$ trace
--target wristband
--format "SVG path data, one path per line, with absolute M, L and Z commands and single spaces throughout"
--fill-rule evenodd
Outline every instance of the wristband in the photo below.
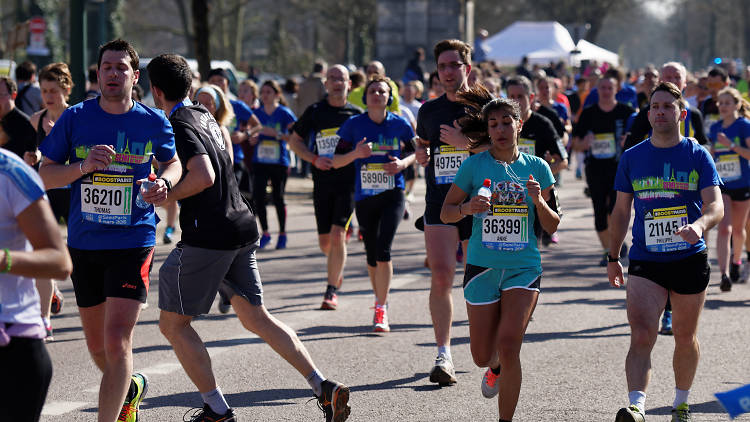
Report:
M 619 262 L 619 256 L 618 258 L 612 257 L 608 252 L 607 254 L 607 258 L 608 262 L 612 263 L 615 262 Z
M 3 248 L 5 259 L 6 264 L 5 268 L 0 269 L 0 273 L 9 273 L 12 265 L 12 260 L 9 249 L 7 248 Z
M 163 180 L 167 189 L 167 192 L 170 192 L 172 189 L 172 183 L 168 179 L 161 177 L 159 179 Z
M 83 160 L 79 162 L 79 170 L 81 174 L 81 175 L 85 175 L 86 174 L 83 170 L 82 166 L 84 161 Z
M 464 214 L 462 212 L 462 207 L 463 203 L 460 203 L 458 207 L 459 213 L 459 215 L 463 216 Z

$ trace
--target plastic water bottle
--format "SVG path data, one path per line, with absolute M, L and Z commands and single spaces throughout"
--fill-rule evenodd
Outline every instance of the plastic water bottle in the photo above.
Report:
M 148 176 L 148 180 L 142 182 L 140 186 L 136 200 L 137 206 L 141 208 L 146 209 L 151 205 L 144 200 L 142 196 L 142 192 L 147 191 L 156 184 L 155 179 L 156 181 L 156 175 L 152 173 Z
M 487 198 L 488 201 L 490 201 L 492 196 L 492 192 L 490 189 L 491 183 L 492 183 L 490 179 L 485 179 L 482 186 L 478 189 L 477 195 Z M 485 211 L 480 214 L 477 214 L 476 217 L 483 218 L 487 216 L 488 212 Z

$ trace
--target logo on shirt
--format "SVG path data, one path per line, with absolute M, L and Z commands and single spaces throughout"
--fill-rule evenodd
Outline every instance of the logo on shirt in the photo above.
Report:
M 112 162 L 109 166 L 107 170 L 120 172 L 124 172 L 132 168 L 129 164 L 144 164 L 150 162 L 152 154 L 153 145 L 151 140 L 144 142 L 135 142 L 125 137 L 127 133 L 118 131 L 116 141 L 114 147 L 116 154 Z M 84 159 L 88 156 L 91 147 L 82 145 L 75 148 L 75 154 L 77 158 Z
M 677 171 L 672 167 L 671 163 L 664 163 L 663 172 L 662 177 L 646 177 L 633 180 L 632 185 L 635 192 L 647 190 L 656 191 L 666 191 L 683 190 L 694 191 L 698 190 L 699 173 L 693 168 L 690 172 L 684 171 Z

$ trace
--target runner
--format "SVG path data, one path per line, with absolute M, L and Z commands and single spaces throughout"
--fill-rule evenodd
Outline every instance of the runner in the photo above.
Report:
M 270 80 L 263 83 L 260 90 L 260 94 L 262 106 L 256 110 L 256 114 L 263 127 L 255 136 L 250 137 L 250 144 L 255 147 L 253 159 L 254 178 L 254 197 L 255 207 L 263 232 L 259 248 L 263 249 L 271 240 L 267 218 L 266 205 L 266 187 L 270 179 L 272 190 L 272 200 L 275 207 L 279 225 L 279 233 L 275 249 L 285 249 L 287 244 L 286 225 L 286 207 L 284 201 L 287 177 L 289 172 L 290 160 L 287 144 L 289 137 L 289 131 L 296 120 L 294 113 L 284 105 L 281 89 L 277 82 Z
M 348 101 L 352 104 L 364 110 L 367 108 L 367 107 L 363 100 L 365 93 L 364 84 L 360 87 L 352 88 L 348 96 Z M 366 77 L 365 82 L 369 81 L 372 77 L 376 76 L 386 77 L 386 70 L 383 64 L 379 61 L 370 61 L 366 67 Z M 398 87 L 394 81 L 389 79 L 389 83 L 393 92 L 394 96 L 393 100 L 389 103 L 387 110 L 390 112 L 397 114 L 400 112 L 400 103 Z
M 390 332 L 387 313 L 388 297 L 393 271 L 391 256 L 391 246 L 398 226 L 403 217 L 405 196 L 404 191 L 405 185 L 402 171 L 415 162 L 413 139 L 415 135 L 411 126 L 401 117 L 385 110 L 393 100 L 394 93 L 391 89 L 390 79 L 375 74 L 365 86 L 363 102 L 368 108 L 366 113 L 350 118 L 339 129 L 340 142 L 349 153 L 334 155 L 332 166 L 340 169 L 354 162 L 355 180 L 355 208 L 365 247 L 368 272 L 376 298 L 373 322 L 375 332 Z
M 44 188 L 40 177 L 16 155 L 8 151 L 0 150 L 0 191 L 4 192 L 0 206 L 0 244 L 3 254 L 0 264 L 0 301 L 2 308 L 0 315 L 0 359 L 4 375 L 9 380 L 23 380 L 19 382 L 5 382 L 0 390 L 3 399 L 0 403 L 0 412 L 4 420 L 21 421 L 38 421 L 43 407 L 52 375 L 52 363 L 44 344 L 45 328 L 42 320 L 39 300 L 34 283 L 34 277 L 66 279 L 70 273 L 72 265 L 53 214 L 44 194 Z
M 235 118 L 230 102 L 221 89 L 212 84 L 205 84 L 196 91 L 194 101 L 204 106 L 211 114 L 220 126 L 221 131 L 226 145 L 226 151 L 230 158 L 230 162 L 234 161 L 233 148 L 228 128 Z
M 478 136 L 472 135 L 471 149 L 489 143 L 489 150 L 476 154 L 463 162 L 446 197 L 441 213 L 441 219 L 446 222 L 456 222 L 468 215 L 474 215 L 464 280 L 464 293 L 469 321 L 471 352 L 475 363 L 481 367 L 488 367 L 482 381 L 482 393 L 487 399 L 498 395 L 499 422 L 512 421 L 521 388 L 521 372 L 520 351 L 524 335 L 538 298 L 542 271 L 540 254 L 532 227 L 537 217 L 546 232 L 555 232 L 560 221 L 559 216 L 547 206 L 554 180 L 551 170 L 543 159 L 521 152 L 518 143 L 522 125 L 520 109 L 514 101 L 506 99 L 495 99 L 488 102 L 472 119 L 483 122 L 486 132 Z M 487 180 L 491 180 L 492 198 L 476 194 Z
M 24 160 L 28 165 L 33 166 L 38 162 L 36 138 L 36 134 L 33 127 L 29 121 L 29 116 L 24 113 L 17 108 L 14 101 L 17 95 L 17 88 L 15 83 L 8 77 L 2 76 L 0 79 L 0 124 L 5 135 L 0 141 L 0 147 L 1 147 L 14 153 Z
M 718 93 L 723 89 L 729 85 L 729 77 L 726 71 L 720 67 L 713 67 L 708 73 L 705 84 L 709 96 L 701 101 L 698 107 L 704 118 L 704 128 L 710 129 L 713 124 L 721 119 L 718 107 Z
M 622 137 L 625 133 L 625 123 L 634 112 L 633 108 L 615 100 L 615 89 L 618 81 L 613 77 L 602 77 L 597 84 L 599 99 L 597 103 L 583 111 L 579 120 L 573 131 L 573 148 L 586 153 L 585 166 L 586 180 L 593 205 L 596 232 L 604 251 L 599 266 L 606 266 L 609 241 L 608 222 L 615 203 L 616 195 L 613 187 L 619 157 L 622 151 Z M 627 247 L 623 242 L 623 251 L 619 251 L 621 255 L 626 253 Z
M 716 168 L 723 182 L 721 189 L 724 208 L 724 216 L 718 227 L 717 246 L 718 261 L 721 275 L 720 290 L 726 292 L 730 291 L 733 283 L 737 283 L 740 279 L 741 256 L 746 236 L 745 226 L 750 210 L 750 167 L 747 162 L 750 155 L 750 106 L 735 88 L 724 88 L 717 95 L 720 120 L 714 123 L 710 128 L 710 136 Z
M 68 246 L 73 262 L 72 279 L 88 349 L 96 365 L 103 373 L 99 393 L 99 422 L 118 420 L 137 422 L 139 406 L 148 387 L 145 375 L 132 373 L 132 335 L 142 304 L 146 302 L 155 241 L 155 212 L 152 203 L 165 201 L 170 186 L 179 180 L 181 173 L 180 163 L 175 153 L 174 138 L 171 126 L 162 113 L 131 100 L 132 88 L 139 78 L 138 55 L 127 41 L 116 39 L 105 44 L 99 49 L 98 68 L 101 96 L 75 105 L 62 114 L 41 146 L 44 157 L 40 173 L 47 189 L 71 184 L 71 206 L 68 224 Z M 159 163 L 161 177 L 149 191 L 139 191 L 139 183 L 151 173 L 152 155 Z M 137 200 L 142 196 L 145 206 Z M 140 192 L 137 197 L 130 192 Z
M 339 143 L 338 129 L 350 117 L 361 114 L 361 110 L 347 102 L 347 95 L 350 84 L 348 70 L 343 65 L 333 65 L 326 73 L 325 86 L 328 94 L 325 99 L 307 108 L 293 127 L 289 142 L 289 146 L 298 156 L 312 164 L 313 188 L 313 202 L 320 249 L 327 256 L 327 287 L 320 309 L 335 310 L 338 306 L 338 292 L 343 282 L 343 271 L 347 257 L 346 234 L 354 209 L 354 198 L 355 172 L 353 163 L 338 169 L 332 167 L 332 160 L 335 153 L 346 153 L 344 145 Z M 312 145 L 312 149 L 308 149 L 307 145 Z
M 471 69 L 471 46 L 461 41 L 453 39 L 440 41 L 434 48 L 439 81 L 446 94 L 427 102 L 419 109 L 417 129 L 418 139 L 416 156 L 421 165 L 426 166 L 425 177 L 427 187 L 425 201 L 424 227 L 427 262 L 432 273 L 429 303 L 437 347 L 437 357 L 430 373 L 430 381 L 442 385 L 457 383 L 450 348 L 450 333 L 453 317 L 453 306 L 451 294 L 455 272 L 455 246 L 461 241 L 462 250 L 467 250 L 468 239 L 471 235 L 471 219 L 465 218 L 453 223 L 447 224 L 440 220 L 440 209 L 461 162 L 469 156 L 469 139 L 461 133 L 457 120 L 465 114 L 463 105 L 457 102 L 459 93 L 467 89 L 467 77 Z
M 610 251 L 619 251 L 630 222 L 632 203 L 635 213 L 626 302 L 628 319 L 631 329 L 630 346 L 625 365 L 630 405 L 617 411 L 616 422 L 644 422 L 646 389 L 650 376 L 650 353 L 656 341 L 659 317 L 669 296 L 673 309 L 673 327 L 675 343 L 673 363 L 676 386 L 671 421 L 691 421 L 688 394 L 696 372 L 700 353 L 697 332 L 698 319 L 703 306 L 710 273 L 705 245 L 701 237 L 704 230 L 717 224 L 722 219 L 723 209 L 718 186 L 721 182 L 708 151 L 680 135 L 679 120 L 686 118 L 685 106 L 679 87 L 662 81 L 651 94 L 649 117 L 653 130 L 652 137 L 625 152 L 620 161 L 615 185 L 617 200 L 612 216 Z M 613 288 L 625 285 L 620 256 L 608 255 L 608 278 Z
M 263 339 L 307 379 L 325 413 L 327 421 L 343 422 L 351 412 L 348 404 L 349 388 L 337 382 L 325 379 L 316 368 L 304 346 L 293 331 L 268 313 L 263 304 L 262 287 L 255 255 L 259 237 L 257 225 L 248 201 L 242 197 L 231 169 L 231 162 L 219 126 L 206 109 L 199 105 L 192 105 L 186 97 L 190 87 L 190 67 L 182 56 L 167 54 L 153 59 L 148 66 L 153 97 L 158 107 L 169 115 L 175 129 L 176 145 L 182 160 L 185 177 L 172 190 L 171 197 L 182 202 L 181 222 L 182 238 L 160 269 L 159 307 L 161 311 L 159 324 L 161 331 L 173 347 L 186 372 L 199 390 L 204 401 L 203 407 L 194 411 L 190 420 L 194 422 L 234 422 L 237 415 L 228 405 L 215 380 L 208 351 L 191 324 L 194 317 L 207 313 L 220 288 L 229 299 L 243 325 Z

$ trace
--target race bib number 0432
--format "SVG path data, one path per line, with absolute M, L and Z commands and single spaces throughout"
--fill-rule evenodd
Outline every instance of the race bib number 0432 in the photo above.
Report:
M 512 251 L 518 251 L 524 249 L 528 244 L 528 234 L 529 230 L 528 221 L 528 205 L 494 205 L 491 210 L 482 222 L 482 243 L 484 247 L 495 250 Z
M 681 227 L 688 224 L 688 215 L 685 205 L 675 207 L 655 209 L 651 211 L 647 211 L 644 217 L 645 242 L 648 252 L 670 252 L 688 249 L 691 245 L 675 232 Z
M 86 220 L 102 224 L 121 225 L 130 225 L 132 211 L 133 175 L 114 175 L 94 173 L 90 182 L 81 183 L 81 209 L 82 217 Z

